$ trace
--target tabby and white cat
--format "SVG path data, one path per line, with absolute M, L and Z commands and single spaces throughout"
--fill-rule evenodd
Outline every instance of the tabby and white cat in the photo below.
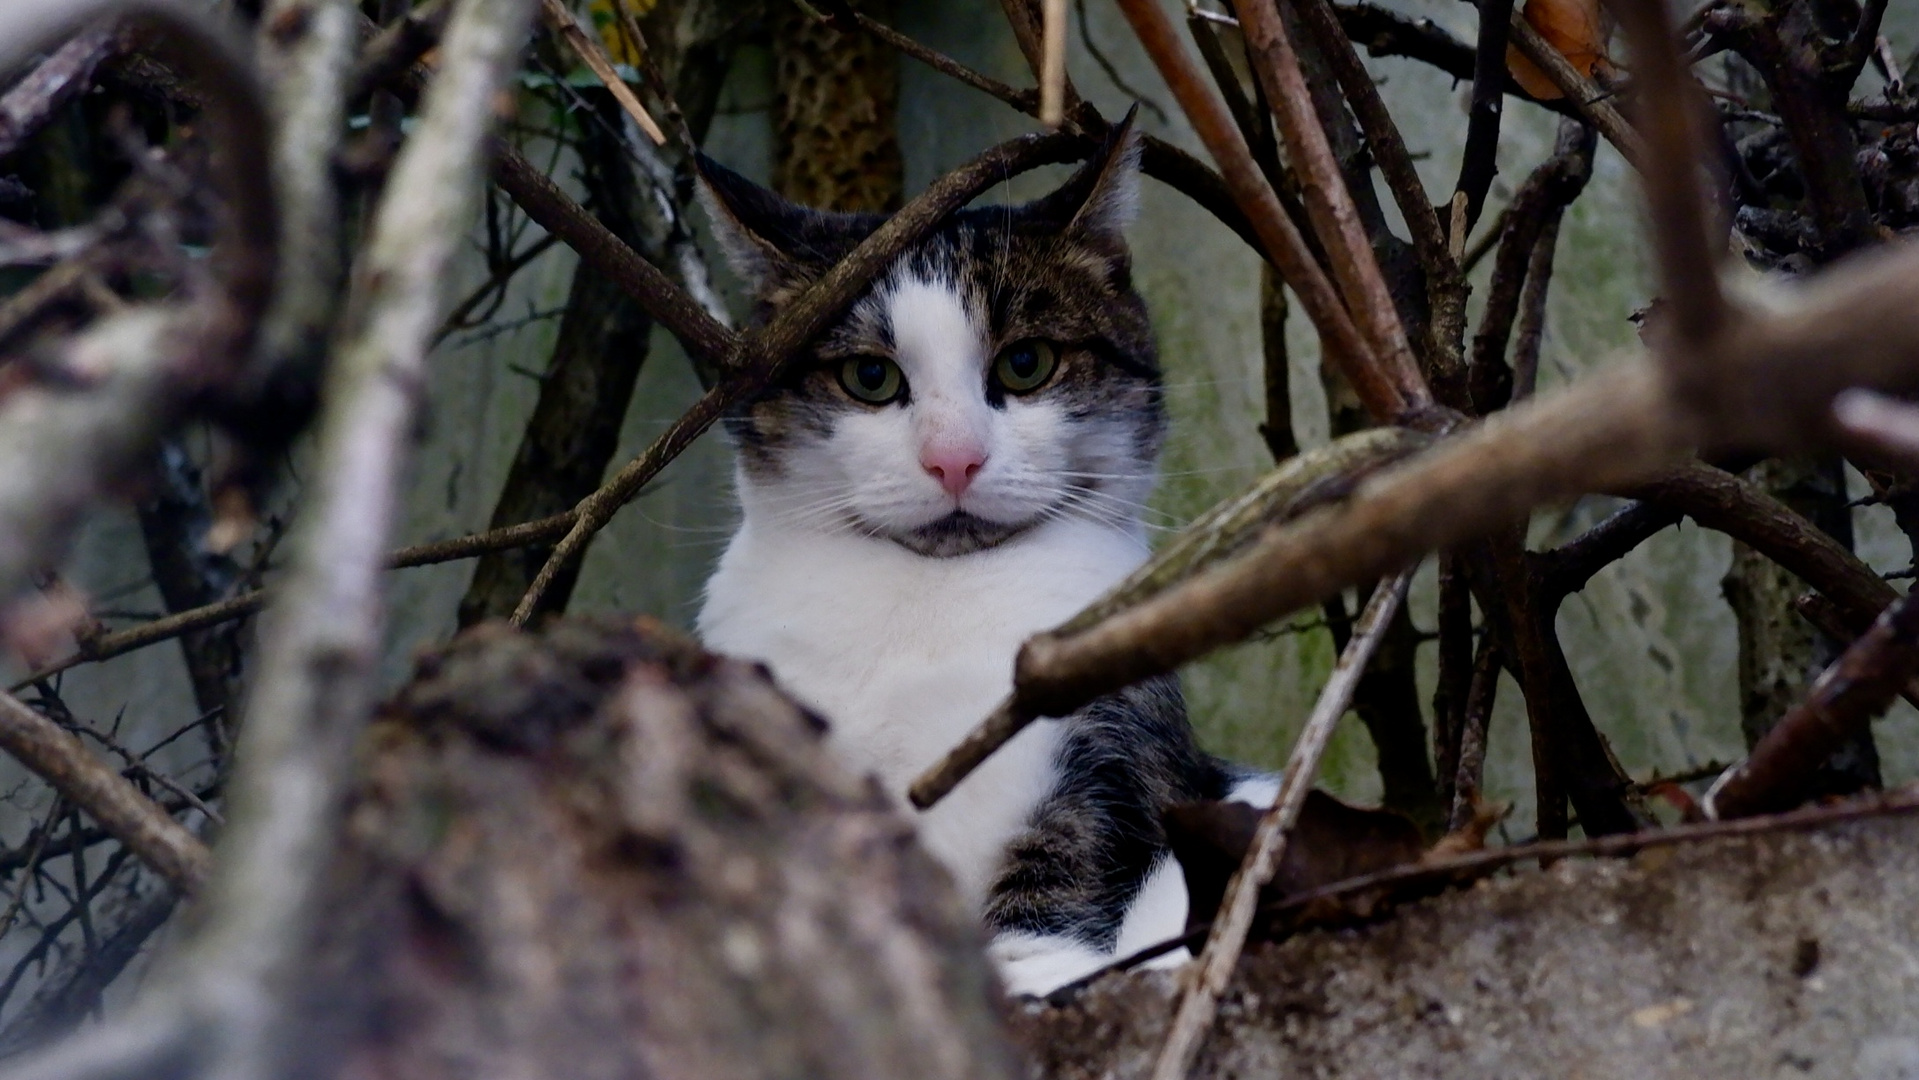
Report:
M 1032 203 L 968 209 L 899 257 L 785 380 L 729 415 L 743 518 L 708 585 L 697 627 L 710 648 L 767 662 L 786 689 L 830 719 L 832 745 L 898 795 L 1009 692 L 1015 655 L 1024 638 L 1068 619 L 1140 565 L 1149 553 L 1140 519 L 1167 425 L 1155 346 L 1145 306 L 1133 288 L 1122 230 L 1136 208 L 1138 141 L 1128 123 L 1060 189 Z M 922 842 L 947 865 L 994 935 L 991 951 L 1010 990 L 1043 994 L 1125 952 L 1183 932 L 1185 883 L 1167 854 L 1159 814 L 1175 802 L 1226 797 L 1236 778 L 1195 745 L 1176 683 L 1169 677 L 1140 684 L 1065 719 L 1034 723 L 919 820 Z M 868 236 L 883 218 L 801 209 L 712 162 L 703 162 L 707 204 L 731 261 L 753 285 L 764 318 Z

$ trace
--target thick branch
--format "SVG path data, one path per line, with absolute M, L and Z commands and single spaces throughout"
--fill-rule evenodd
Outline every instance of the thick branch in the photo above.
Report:
M 1509 24 L 1509 34 L 1513 45 L 1559 88 L 1574 111 L 1593 125 L 1631 163 L 1643 173 L 1648 167 L 1648 153 L 1644 140 L 1611 102 L 1608 94 L 1597 87 L 1525 20 L 1522 12 L 1514 11 Z

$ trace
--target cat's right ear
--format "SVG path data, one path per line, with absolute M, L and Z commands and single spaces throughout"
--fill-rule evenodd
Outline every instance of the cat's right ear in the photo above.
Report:
M 728 262 L 762 300 L 770 300 L 809 283 L 872 230 L 865 216 L 824 212 L 794 204 L 701 153 L 694 156 L 701 197 Z

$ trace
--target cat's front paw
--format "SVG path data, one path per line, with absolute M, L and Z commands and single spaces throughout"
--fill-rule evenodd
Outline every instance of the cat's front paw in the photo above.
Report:
M 1043 996 L 1104 966 L 1112 960 L 1112 956 L 1075 939 L 1059 935 L 1039 935 L 1017 932 L 999 934 L 988 947 L 988 952 L 1008 992 L 1017 996 Z

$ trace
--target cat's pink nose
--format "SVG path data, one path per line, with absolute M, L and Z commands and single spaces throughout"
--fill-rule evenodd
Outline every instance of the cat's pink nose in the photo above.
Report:
M 983 449 L 975 445 L 941 447 L 925 447 L 920 458 L 924 470 L 940 483 L 947 493 L 956 499 L 964 494 L 985 463 L 986 455 Z

